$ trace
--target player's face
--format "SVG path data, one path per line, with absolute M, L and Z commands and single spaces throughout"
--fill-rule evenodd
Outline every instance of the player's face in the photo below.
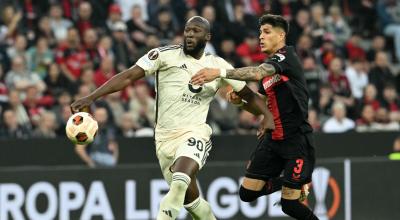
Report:
M 279 28 L 274 27 L 269 24 L 265 24 L 260 27 L 260 34 L 259 38 L 260 42 L 260 45 L 262 52 L 269 54 L 275 53 L 278 49 L 284 45 L 284 39 L 285 35 L 283 31 Z M 283 45 L 282 44 L 283 41 Z
M 210 39 L 210 35 L 207 31 L 200 23 L 196 22 L 191 22 L 186 24 L 184 31 L 184 51 L 189 54 L 195 54 L 199 52 L 205 48 L 206 44 L 206 42 Z

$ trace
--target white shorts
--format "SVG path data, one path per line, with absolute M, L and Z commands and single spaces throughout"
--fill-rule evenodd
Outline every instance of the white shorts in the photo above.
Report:
M 210 151 L 212 147 L 212 144 L 209 136 L 205 136 L 197 134 L 193 132 L 188 132 L 183 135 L 177 138 L 170 140 L 156 141 L 156 153 L 159 160 L 160 166 L 163 174 L 166 181 L 170 184 L 172 176 L 171 167 L 178 158 L 184 156 L 192 159 L 196 161 L 199 166 L 199 170 L 203 167 L 205 163 Z

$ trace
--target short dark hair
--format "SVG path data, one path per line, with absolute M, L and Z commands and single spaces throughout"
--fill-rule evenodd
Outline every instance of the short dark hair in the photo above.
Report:
M 259 20 L 259 23 L 260 27 L 265 24 L 269 24 L 273 27 L 278 27 L 284 30 L 284 31 L 287 35 L 289 31 L 289 24 L 283 17 L 279 15 L 266 14 L 262 16 L 261 16 Z

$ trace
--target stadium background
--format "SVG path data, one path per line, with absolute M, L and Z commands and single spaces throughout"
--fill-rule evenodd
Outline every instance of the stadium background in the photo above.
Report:
M 257 17 L 266 12 L 283 15 L 290 20 L 289 45 L 295 46 L 302 61 L 311 97 L 309 119 L 316 132 L 318 163 L 309 203 L 322 219 L 400 219 L 399 194 L 397 187 L 400 164 L 387 158 L 399 158 L 400 144 L 397 137 L 400 126 L 400 104 L 398 96 L 400 89 L 400 3 L 395 0 L 336 0 L 329 1 L 307 0 L 146 0 L 57 0 L 44 1 L 26 0 L 0 0 L 0 7 L 0 159 L 0 219 L 151 219 L 155 212 L 158 200 L 166 188 L 158 170 L 151 139 L 154 120 L 154 79 L 150 77 L 97 102 L 92 108 L 107 108 L 109 125 L 116 133 L 120 149 L 119 164 L 116 168 L 87 168 L 64 135 L 65 123 L 70 114 L 69 104 L 76 98 L 84 96 L 118 72 L 130 66 L 151 48 L 171 44 L 181 43 L 183 26 L 186 19 L 197 14 L 210 20 L 213 37 L 205 50 L 224 58 L 237 67 L 260 64 L 266 57 L 259 50 L 257 38 L 258 32 Z M 199 178 L 204 197 L 211 200 L 218 219 L 267 219 L 281 216 L 278 206 L 273 206 L 275 196 L 263 198 L 251 206 L 240 202 L 236 194 L 245 163 L 255 142 L 253 136 L 259 120 L 226 102 L 223 95 L 227 90 L 221 89 L 212 103 L 208 120 L 214 131 L 215 146 L 208 165 Z M 256 84 L 248 84 L 256 90 Z

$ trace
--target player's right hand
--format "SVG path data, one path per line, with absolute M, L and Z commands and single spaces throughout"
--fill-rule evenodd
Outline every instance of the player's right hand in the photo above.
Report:
M 93 103 L 93 99 L 89 96 L 88 96 L 81 98 L 75 101 L 71 104 L 71 109 L 72 113 L 81 112 L 89 112 L 89 106 Z
M 242 98 L 234 91 L 233 90 L 229 91 L 226 95 L 227 95 L 227 98 L 228 102 L 229 102 L 233 104 L 238 105 L 242 103 Z

